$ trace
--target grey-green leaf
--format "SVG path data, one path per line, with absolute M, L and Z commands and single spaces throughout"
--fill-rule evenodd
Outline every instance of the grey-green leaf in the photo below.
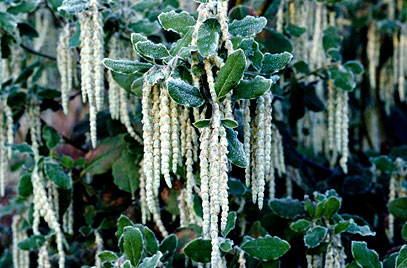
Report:
M 145 247 L 148 253 L 152 254 L 156 254 L 158 250 L 158 241 L 154 234 L 148 227 L 144 227 L 143 232 L 144 237 Z
M 208 126 L 211 120 L 209 119 L 202 119 L 200 120 L 199 120 L 193 123 L 194 126 L 198 128 L 203 128 Z
M 320 226 L 316 226 L 314 227 L 308 231 L 304 237 L 304 242 L 306 246 L 310 248 L 314 248 L 318 246 L 322 242 L 323 242 L 328 232 L 328 230 L 326 227 Z
M 132 226 L 128 226 L 124 228 L 123 235 L 124 242 L 123 245 L 123 249 L 126 256 L 133 266 L 137 266 L 140 260 L 142 254 L 143 248 L 143 237 L 139 229 L 135 227 Z
M 304 202 L 294 199 L 287 198 L 283 198 L 279 199 L 275 198 L 276 199 L 270 200 L 269 205 L 273 212 L 277 215 L 283 218 L 292 219 L 306 215 L 306 212 L 304 208 Z
M 407 221 L 407 197 L 400 197 L 402 198 L 397 198 L 388 203 L 388 206 L 387 204 L 390 213 L 395 216 L 395 217 L 404 221 Z
M 396 259 L 396 264 L 395 268 L 406 268 L 407 266 L 407 247 L 405 244 L 400 250 L 398 257 Z
M 207 57 L 215 54 L 217 51 L 219 45 L 219 41 L 221 34 L 221 27 L 219 23 L 216 19 L 208 19 L 201 25 L 198 31 L 197 41 L 197 45 L 199 53 L 204 57 Z
M 230 211 L 232 212 L 229 212 L 227 219 L 226 227 L 225 228 L 222 232 L 222 236 L 225 237 L 229 234 L 229 232 L 235 228 L 236 221 L 237 217 L 237 213 L 234 211 Z
M 257 76 L 253 79 L 249 80 L 242 80 L 238 85 L 233 91 L 232 99 L 234 100 L 249 99 L 253 99 L 263 95 L 264 93 L 268 91 L 273 83 L 273 79 L 267 79 L 261 76 Z
M 375 232 L 371 231 L 369 226 L 367 225 L 365 225 L 361 226 L 355 223 L 353 219 L 350 219 L 350 224 L 348 228 L 347 227 L 346 232 L 354 234 L 358 234 L 362 236 L 375 236 L 376 234 Z
M 117 60 L 105 58 L 103 61 L 104 66 L 109 69 L 115 72 L 123 74 L 128 74 L 126 75 L 137 73 L 135 72 L 143 73 L 149 70 L 152 66 L 152 64 L 148 63 L 144 63 L 137 61 L 125 60 L 127 59 L 121 60 Z
M 198 107 L 200 106 L 205 102 L 200 92 L 197 88 L 182 80 L 177 78 L 178 79 L 169 78 L 167 81 L 167 86 L 168 92 L 172 99 L 179 104 L 189 107 Z
M 114 180 L 115 185 L 121 190 L 128 192 L 134 197 L 135 192 L 138 188 L 139 184 L 139 166 L 136 162 L 136 157 L 127 150 L 125 150 L 121 155 L 119 159 L 115 161 L 112 167 L 112 173 Z
M 341 205 L 341 200 L 337 197 L 331 196 L 326 202 L 324 208 L 324 215 L 327 219 L 328 220 L 340 209 Z
M 64 172 L 63 168 L 58 164 L 53 162 L 45 162 L 44 165 L 44 170 L 47 177 L 56 184 L 56 186 L 62 189 L 68 190 L 71 189 L 72 185 L 72 181 L 70 176 Z
M 290 226 L 290 228 L 296 232 L 305 232 L 310 227 L 311 223 L 309 220 L 304 219 L 300 219 L 296 221 L 291 223 Z
M 244 242 L 239 247 L 246 252 L 246 253 L 255 258 L 264 261 L 268 261 L 275 260 L 279 258 L 287 252 L 291 248 L 288 242 L 277 237 L 272 237 L 269 235 L 267 235 L 263 238 L 259 238 Z
M 184 249 L 184 254 L 189 257 L 192 261 L 203 263 L 209 263 L 211 259 L 211 250 L 212 252 L 211 240 L 205 240 L 201 238 L 198 238 L 193 240 L 186 245 Z
M 169 12 L 161 13 L 158 17 L 158 19 L 161 24 L 165 30 L 170 31 L 172 31 L 181 35 L 187 33 L 190 28 L 195 25 L 195 19 L 188 13 L 184 11 L 180 13 L 178 13 L 173 10 Z
M 89 6 L 89 2 L 85 0 L 65 0 L 61 3 L 63 4 L 58 8 L 59 11 L 62 10 L 74 15 L 79 13 L 81 12 Z
M 136 48 L 139 53 L 143 56 L 153 59 L 162 59 L 166 57 L 170 56 L 168 51 L 166 47 L 162 44 L 156 44 L 148 40 L 149 41 L 145 41 L 137 42 L 136 44 Z
M 267 19 L 263 17 L 259 17 L 247 16 L 241 20 L 236 20 L 232 21 L 229 25 L 229 31 L 231 35 L 238 36 L 246 37 L 249 36 L 254 36 L 262 31 L 264 27 L 265 27 L 267 23 Z
M 382 264 L 379 260 L 379 257 L 377 253 L 373 250 L 368 249 L 366 242 L 354 241 L 352 241 L 352 254 L 355 260 L 361 267 L 366 268 L 382 268 Z
M 272 74 L 273 74 L 279 71 L 284 68 L 291 61 L 292 57 L 293 57 L 291 53 L 287 52 L 283 52 L 283 53 L 274 54 L 266 53 L 264 55 L 262 65 L 263 63 L 262 71 L 263 73 Z
M 159 250 L 156 254 L 151 257 L 148 257 L 144 258 L 142 263 L 137 267 L 139 268 L 153 268 L 157 267 L 158 264 L 160 259 L 163 255 Z
M 30 237 L 26 238 L 18 243 L 17 245 L 20 249 L 24 250 L 28 250 L 40 248 L 45 242 L 45 237 L 42 235 L 31 235 Z
M 237 166 L 242 167 L 246 167 L 248 164 L 248 159 L 247 159 L 244 151 L 243 144 L 239 141 L 237 135 L 239 133 L 232 129 L 228 128 L 226 128 L 226 135 L 228 142 L 228 157 L 231 162 Z
M 109 261 L 114 261 L 118 259 L 118 257 L 116 253 L 112 251 L 106 250 L 103 251 L 98 254 L 98 256 L 102 262 L 106 261 L 111 262 Z
M 215 89 L 218 99 L 225 96 L 238 84 L 242 77 L 246 66 L 246 58 L 244 54 L 243 50 L 239 49 L 229 55 L 225 63 L 218 72 L 218 76 L 215 83 Z

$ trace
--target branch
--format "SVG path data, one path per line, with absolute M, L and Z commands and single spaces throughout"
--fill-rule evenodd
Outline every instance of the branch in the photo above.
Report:
M 21 43 L 20 46 L 25 50 L 33 54 L 46 58 L 53 60 L 57 60 L 55 59 L 57 58 L 50 55 L 37 51 L 34 50 L 28 47 Z

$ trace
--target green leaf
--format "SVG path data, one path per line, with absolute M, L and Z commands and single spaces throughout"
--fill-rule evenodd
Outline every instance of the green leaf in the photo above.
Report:
M 267 235 L 263 238 L 259 238 L 244 242 L 240 246 L 241 249 L 251 256 L 257 259 L 264 261 L 268 261 L 275 260 L 279 258 L 287 252 L 291 248 L 288 242 L 277 237 L 272 237 L 269 235 Z
M 254 36 L 262 31 L 264 27 L 265 27 L 267 23 L 267 19 L 263 17 L 259 17 L 247 16 L 241 20 L 233 20 L 229 25 L 229 31 L 231 35 L 238 36 L 246 37 L 249 36 Z
M 126 216 L 124 215 L 122 215 L 118 218 L 117 223 L 117 230 L 115 234 L 117 238 L 120 238 L 122 235 L 124 231 L 124 228 L 128 226 L 133 226 L 133 222 Z
M 229 193 L 235 196 L 239 196 L 243 195 L 246 191 L 246 188 L 244 184 L 239 180 L 231 177 L 231 178 L 228 179 L 228 183 Z
M 143 34 L 137 33 L 132 33 L 131 36 L 131 40 L 133 47 L 133 48 L 135 51 L 135 52 L 139 53 L 136 47 L 136 44 L 139 42 L 148 41 L 147 36 L 146 38 Z
M 186 34 L 195 24 L 196 20 L 188 13 L 184 11 L 180 13 L 178 13 L 173 10 L 169 12 L 161 13 L 158 17 L 158 19 L 163 28 L 168 31 L 172 31 L 181 35 Z
M 335 48 L 338 49 L 340 49 L 342 38 L 339 34 L 338 30 L 335 27 L 331 26 L 324 30 L 323 35 L 323 47 L 326 53 L 329 49 Z
M 123 263 L 122 268 L 134 268 L 134 267 L 129 260 L 127 260 Z M 108 267 L 111 268 L 113 267 Z
M 117 254 L 115 252 L 107 250 L 105 250 L 101 252 L 98 255 L 98 256 L 102 262 L 106 261 L 110 262 L 111 261 L 116 261 L 118 258 Z
M 144 83 L 144 78 L 143 76 L 134 80 L 131 84 L 131 88 L 130 88 L 132 93 L 137 97 L 142 98 L 142 90 Z
M 348 61 L 343 65 L 346 69 L 350 71 L 355 75 L 359 75 L 363 74 L 364 70 L 364 68 L 362 64 L 358 61 L 352 60 L 353 61 Z
M 239 49 L 229 55 L 225 63 L 221 68 L 218 73 L 218 75 L 215 84 L 215 89 L 218 99 L 219 99 L 225 96 L 238 84 L 242 77 L 246 66 L 246 59 L 243 50 Z
M 226 252 L 230 252 L 232 251 L 234 242 L 232 240 L 227 238 L 228 239 L 223 240 L 220 244 L 219 247 L 222 251 L 228 253 Z
M 402 227 L 401 234 L 403 239 L 406 240 L 407 240 L 407 222 L 405 222 Z
M 273 74 L 279 71 L 284 68 L 291 61 L 292 57 L 293 57 L 291 53 L 287 52 L 282 52 L 284 53 L 275 54 L 265 53 L 264 55 L 262 65 L 263 63 L 262 71 L 263 73 L 272 74 Z
M 27 175 L 21 177 L 18 187 L 18 195 L 22 197 L 26 197 L 30 196 L 33 192 L 33 188 L 31 180 L 31 176 L 27 174 Z
M 347 264 L 345 267 L 346 268 L 362 268 L 362 267 L 358 265 L 356 261 L 352 261 L 352 262 Z
M 146 251 L 150 254 L 156 254 L 158 250 L 158 241 L 154 234 L 148 227 L 144 227 L 143 229 L 143 233 Z
M 30 237 L 26 238 L 18 243 L 18 247 L 22 250 L 26 250 L 37 249 L 41 247 L 45 242 L 46 240 L 44 236 L 42 235 L 31 235 Z
M 376 169 L 377 169 L 383 172 L 390 173 L 396 171 L 397 171 L 397 167 L 389 157 L 385 155 L 383 155 L 379 156 L 370 158 L 370 161 L 375 165 Z
M 382 264 L 379 260 L 379 257 L 377 253 L 373 250 L 368 249 L 367 246 L 366 242 L 352 241 L 352 254 L 355 260 L 361 267 L 366 268 L 382 268 Z
M 53 162 L 44 162 L 44 170 L 47 177 L 56 184 L 56 186 L 62 189 L 68 190 L 72 188 L 72 181 L 70 176 L 64 172 L 63 168 L 58 164 Z
M 191 44 L 193 32 L 194 32 L 194 28 L 190 28 L 186 34 L 180 39 L 175 43 L 174 42 L 172 46 L 170 52 L 171 55 L 174 56 L 178 55 L 182 57 L 186 55 L 181 55 L 185 52 L 188 52 L 188 50 L 195 50 L 198 48 L 194 47 L 190 47 L 189 45 Z
M 358 234 L 362 236 L 375 236 L 376 234 L 376 233 L 371 231 L 368 225 L 365 225 L 361 226 L 355 223 L 353 219 L 350 219 L 350 224 L 348 228 L 347 227 L 346 232 L 354 234 Z
M 351 91 L 355 88 L 356 84 L 353 73 L 347 70 L 342 67 L 340 68 L 336 66 L 334 66 L 328 69 L 330 77 L 333 81 L 335 86 L 339 88 L 347 91 Z
M 307 232 L 304 237 L 304 242 L 306 246 L 310 248 L 314 248 L 320 245 L 321 242 L 323 242 L 328 232 L 328 229 L 325 227 L 320 226 L 316 226 L 307 231 Z
M 247 159 L 244 151 L 243 144 L 239 141 L 237 136 L 238 132 L 232 129 L 228 128 L 226 128 L 226 136 L 228 143 L 228 157 L 231 162 L 237 166 L 242 167 L 246 167 L 248 164 L 248 159 Z
M 146 35 L 151 35 L 155 34 L 159 32 L 161 28 L 158 22 L 156 21 L 151 21 L 145 18 L 133 23 L 130 23 L 128 27 L 134 32 L 138 33 L 142 33 Z
M 261 76 L 257 76 L 253 79 L 249 80 L 242 80 L 238 85 L 233 91 L 232 99 L 234 100 L 249 99 L 254 99 L 258 97 L 263 95 L 264 93 L 268 91 L 273 83 L 273 79 L 267 79 Z
M 89 205 L 85 207 L 84 212 L 85 221 L 87 225 L 91 227 L 94 222 L 95 218 L 97 213 L 95 207 L 91 205 Z
M 16 17 L 11 14 L 6 12 L 0 12 L 0 27 L 2 28 L 9 33 L 12 34 L 14 30 L 17 26 L 17 22 L 15 18 Z
M 264 47 L 264 50 L 270 53 L 281 53 L 286 52 L 284 51 L 290 52 L 293 50 L 293 46 L 290 40 L 285 36 L 283 34 L 269 28 L 265 28 L 264 30 L 264 34 L 260 35 L 262 36 L 255 39 Z
M 139 268 L 153 268 L 157 267 L 160 259 L 163 255 L 161 252 L 158 252 L 158 253 L 152 256 L 153 257 L 148 257 L 144 258 L 142 263 L 137 267 Z
M 216 19 L 208 19 L 201 25 L 198 31 L 197 41 L 197 45 L 199 53 L 205 58 L 212 55 L 216 54 L 219 45 L 219 41 L 221 34 L 221 27 L 219 23 Z
M 299 37 L 306 32 L 306 28 L 304 27 L 297 26 L 297 25 L 290 24 L 285 28 L 289 35 L 293 37 Z
M 339 198 L 332 196 L 326 201 L 324 209 L 324 215 L 328 221 L 340 208 L 341 206 L 341 201 Z
M 400 197 L 402 198 L 397 198 L 393 200 L 387 204 L 389 211 L 395 217 L 404 221 L 407 221 L 407 197 Z
M 211 240 L 205 240 L 201 238 L 196 238 L 187 244 L 184 248 L 184 254 L 188 257 L 193 261 L 203 263 L 209 263 L 211 260 L 211 250 L 212 252 Z
M 229 234 L 229 232 L 235 228 L 236 221 L 237 217 L 237 213 L 234 211 L 232 211 L 228 213 L 228 215 L 225 229 L 222 232 L 222 236 L 225 237 Z
M 112 173 L 114 180 L 115 185 L 117 185 L 119 189 L 130 193 L 134 197 L 135 192 L 139 186 L 139 166 L 137 162 L 136 163 L 137 158 L 126 149 L 121 155 L 119 159 L 116 160 L 112 166 Z
M 288 198 L 283 198 L 279 199 L 275 198 L 277 199 L 270 200 L 269 205 L 273 212 L 277 215 L 283 218 L 290 219 L 294 219 L 298 217 L 305 216 L 306 216 L 306 213 L 304 207 L 304 202 L 299 201 L 299 200 Z
M 210 123 L 211 119 L 202 119 L 200 120 L 199 120 L 193 123 L 194 126 L 198 128 L 202 128 L 207 127 Z
M 33 152 L 30 145 L 25 142 L 18 144 L 9 144 L 5 145 L 12 148 L 13 152 L 18 152 L 20 154 L 33 154 Z
M 396 252 L 387 257 L 383 260 L 383 268 L 395 268 L 396 266 L 396 260 L 399 254 L 400 253 Z
M 65 11 L 68 13 L 73 14 L 73 15 L 78 14 L 84 10 L 89 6 L 89 2 L 85 0 L 65 0 L 61 3 L 63 4 L 58 8 L 58 11 L 64 10 Z
M 50 150 L 57 146 L 59 144 L 61 137 L 54 129 L 47 125 L 44 125 L 43 129 L 42 130 L 42 135 L 45 141 L 46 145 Z
M 135 74 L 136 72 L 143 73 L 149 70 L 152 66 L 150 63 L 145 63 L 137 61 L 133 61 L 125 59 L 121 60 L 117 60 L 106 58 L 103 61 L 104 66 L 110 70 L 121 74 Z M 140 41 L 139 43 L 136 44 L 140 44 Z
M 170 55 L 166 47 L 162 44 L 156 44 L 148 40 L 149 41 L 145 41 L 137 42 L 136 45 L 137 51 L 143 56 L 154 59 L 162 59 L 167 57 L 170 56 Z
M 349 227 L 351 223 L 350 221 L 341 221 L 335 225 L 334 230 L 335 234 L 339 234 L 347 230 L 348 226 Z
M 74 48 L 79 46 L 81 42 L 80 39 L 80 37 L 81 29 L 79 21 L 76 26 L 76 29 L 74 33 L 69 39 L 69 47 L 67 48 Z
M 35 10 L 35 9 L 39 3 L 40 2 L 34 1 L 24 1 L 19 4 L 14 6 L 11 6 L 6 10 L 10 13 L 14 15 L 16 15 L 20 13 L 29 13 Z
M 229 128 L 234 128 L 238 127 L 238 123 L 235 120 L 231 119 L 222 119 L 221 121 L 224 127 Z
M 162 69 L 160 68 L 152 68 L 145 77 L 145 81 L 150 85 L 154 85 L 158 83 L 160 80 L 164 80 L 165 79 L 165 75 Z
M 296 232 L 298 232 L 302 233 L 306 231 L 310 227 L 311 223 L 309 220 L 304 219 L 300 219 L 296 221 L 291 223 L 290 226 L 290 228 Z
M 407 266 L 407 246 L 405 245 L 403 245 L 403 246 L 400 250 L 398 257 L 396 259 L 396 264 L 395 268 L 406 268 Z
M 189 107 L 199 107 L 205 102 L 199 90 L 199 89 L 180 79 L 169 78 L 167 81 L 167 86 L 168 92 L 172 99 L 179 104 Z
M 132 7 L 133 10 L 140 12 L 149 11 L 154 8 L 159 6 L 161 4 L 161 0 L 139 0 L 141 1 L 137 1 Z
M 130 226 L 126 226 L 123 231 L 123 240 L 124 238 L 123 247 L 124 253 L 125 253 L 128 260 L 130 260 L 130 261 L 133 266 L 137 266 L 141 258 L 142 253 L 143 249 L 143 238 L 141 233 L 139 229 L 135 227 Z
M 142 95 L 142 87 L 144 82 L 144 78 L 141 73 L 136 72 L 136 73 L 130 75 L 113 72 L 112 71 L 112 76 L 115 81 L 120 87 L 128 92 L 128 93 L 133 94 L 139 97 L 143 96 Z M 141 82 L 141 88 L 140 85 L 140 80 Z
M 176 235 L 174 234 L 170 234 L 172 235 L 167 236 L 161 243 L 159 247 L 160 252 L 164 253 L 163 254 L 163 259 L 174 255 L 177 249 L 178 245 L 178 240 Z

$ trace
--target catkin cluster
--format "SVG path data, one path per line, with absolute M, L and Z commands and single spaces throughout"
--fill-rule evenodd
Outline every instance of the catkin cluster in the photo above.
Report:
M 6 182 L 5 183 L 6 174 L 8 167 L 8 159 L 10 159 L 12 155 L 12 151 L 10 146 L 6 146 L 6 144 L 14 144 L 13 121 L 12 112 L 10 108 L 7 103 L 7 98 L 0 98 L 0 118 L 1 122 L 0 127 L 0 196 L 4 196 L 5 192 Z
M 81 33 L 80 37 L 81 43 L 81 60 L 80 58 L 82 84 L 81 88 L 83 101 L 89 101 L 89 109 L 91 140 L 92 146 L 96 148 L 97 138 L 96 113 L 103 108 L 104 80 L 104 68 L 101 61 L 104 59 L 103 24 L 102 17 L 99 11 L 98 12 L 97 0 L 90 0 L 90 10 L 82 11 L 79 16 L 81 28 Z
M 23 218 L 19 215 L 17 214 L 13 216 L 12 221 L 11 227 L 12 233 L 12 245 L 13 267 L 30 268 L 29 251 L 23 250 L 22 250 L 18 247 L 18 243 L 22 241 L 28 237 L 27 234 L 26 229 L 22 229 Z
M 338 235 L 328 235 L 327 238 L 328 243 L 327 250 L 325 254 L 324 267 L 327 268 L 344 268 L 345 266 L 346 254 L 345 256 L 344 248 L 342 245 L 341 241 L 341 237 L 338 233 Z

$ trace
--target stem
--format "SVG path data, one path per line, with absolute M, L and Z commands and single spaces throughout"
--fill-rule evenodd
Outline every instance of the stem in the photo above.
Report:
M 272 0 L 265 0 L 262 5 L 257 12 L 258 16 L 262 16 L 267 10 L 271 4 L 272 2 Z M 279 0 L 282 1 L 284 0 Z
M 57 58 L 50 55 L 37 51 L 34 50 L 28 47 L 21 43 L 20 45 L 22 48 L 30 53 L 46 58 L 53 60 L 57 60 L 55 59 Z

